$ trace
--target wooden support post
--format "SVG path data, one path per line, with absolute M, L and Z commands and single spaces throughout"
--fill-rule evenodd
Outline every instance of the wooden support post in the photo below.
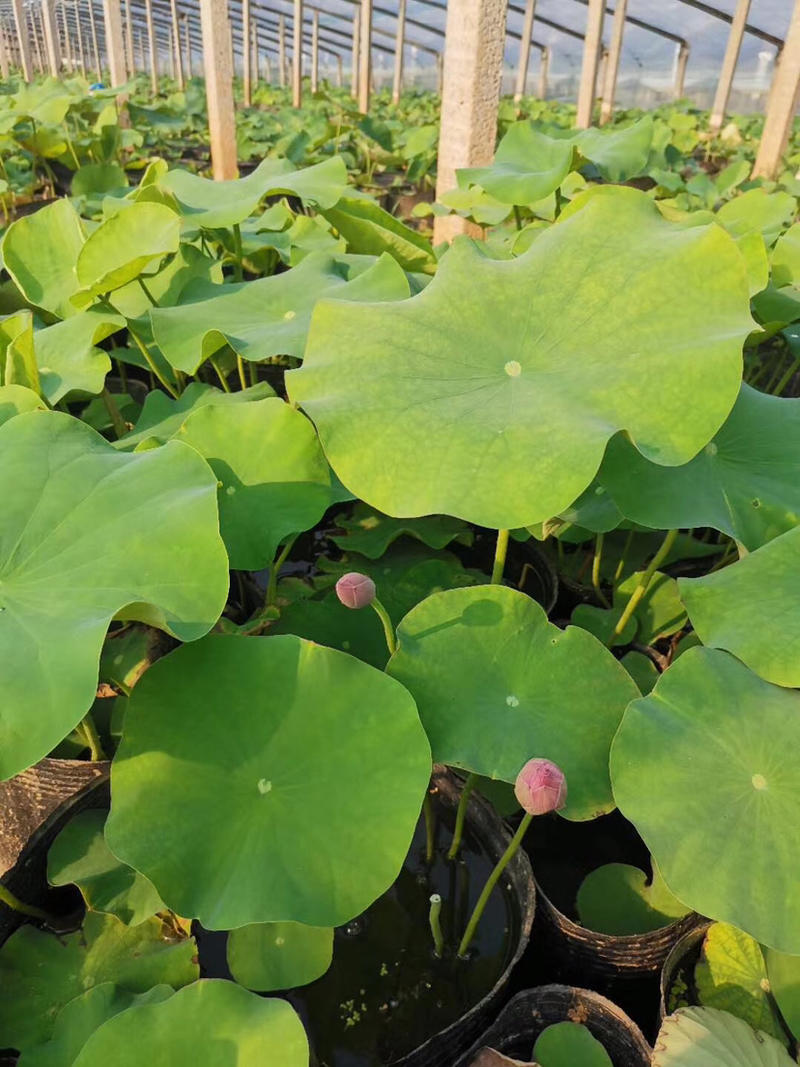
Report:
M 538 93 L 538 98 L 543 101 L 547 99 L 549 69 L 551 54 L 550 46 L 545 46 L 540 53 L 540 63 Z
M 157 96 L 159 86 L 158 55 L 153 17 L 152 0 L 144 0 L 150 69 L 151 89 L 153 96 Z
M 605 0 L 588 0 L 588 9 L 581 75 L 575 126 L 580 129 L 587 128 L 591 125 L 596 91 L 598 69 L 601 53 Z
M 35 8 L 29 8 L 28 13 L 30 21 L 28 31 L 33 43 L 33 49 L 35 66 L 38 73 L 45 74 L 45 67 L 42 48 L 40 43 L 38 21 Z
M 191 28 L 188 14 L 184 13 L 183 17 L 184 39 L 186 54 L 186 74 L 190 80 L 193 76 L 192 45 L 191 40 Z
M 359 93 L 358 85 L 359 69 L 360 15 L 360 9 L 357 7 L 354 12 L 352 34 L 351 67 L 351 95 L 354 99 L 358 99 Z
M 127 81 L 121 11 L 119 0 L 103 0 L 103 12 L 104 18 L 106 47 L 112 87 L 123 85 Z
M 731 24 L 725 53 L 709 122 L 710 132 L 718 133 L 723 124 L 743 38 L 750 6 L 750 0 L 738 0 Z
M 257 18 L 253 18 L 251 32 L 251 59 L 254 89 L 257 87 L 260 79 L 260 63 Z
M 318 90 L 319 78 L 319 11 L 315 9 L 312 16 L 311 66 L 311 92 L 315 94 Z
M 494 154 L 505 39 L 506 0 L 461 0 L 459 4 L 449 3 L 447 12 L 441 123 L 438 153 L 437 199 L 456 186 L 456 169 L 490 164 Z M 445 216 L 434 219 L 434 243 L 451 240 L 458 234 L 482 235 L 481 228 L 458 216 Z
M 180 39 L 179 20 L 177 4 L 177 0 L 170 0 L 171 6 L 172 29 L 174 50 L 175 74 L 179 90 L 184 90 L 184 78 Z
M 80 0 L 75 0 L 74 7 L 76 23 L 76 33 L 78 49 L 78 60 L 82 75 L 85 79 L 87 72 L 81 19 L 80 16 Z
M 372 39 L 372 12 L 373 0 L 361 0 L 360 27 L 359 69 L 358 82 L 359 90 L 358 101 L 359 111 L 365 114 L 369 113 L 372 69 L 371 61 Z
M 342 89 L 344 80 L 343 71 L 343 62 L 341 54 L 337 53 L 335 57 L 337 68 L 337 87 Z
M 303 0 L 294 0 L 293 15 L 293 41 L 292 64 L 292 106 L 299 109 L 302 104 L 302 85 L 303 63 L 302 49 L 303 41 Z
M 684 93 L 686 70 L 690 52 L 689 44 L 682 44 L 678 46 L 678 51 L 675 72 L 675 82 L 673 92 L 674 100 L 682 99 Z
M 19 49 L 20 65 L 23 77 L 26 82 L 31 82 L 34 74 L 32 64 L 29 38 L 27 26 L 26 11 L 21 0 L 12 0 L 12 6 Z
M 281 88 L 286 88 L 286 40 L 285 17 L 280 14 L 278 24 L 278 83 Z
M 403 78 L 405 35 L 406 5 L 406 0 L 398 0 L 398 6 L 395 41 L 392 100 L 394 104 L 398 104 L 403 86 Z
M 41 10 L 47 62 L 50 73 L 53 77 L 58 77 L 61 70 L 61 53 L 58 32 L 55 20 L 54 5 L 54 0 L 42 0 Z
M 217 180 L 227 180 L 236 178 L 238 174 L 235 115 L 233 92 L 233 64 L 231 32 L 227 0 L 200 0 L 201 24 L 213 176 Z
M 526 4 L 520 41 L 518 65 L 515 85 L 514 100 L 517 104 L 525 94 L 529 64 L 531 44 L 535 14 L 536 0 L 526 0 Z
M 133 40 L 133 31 L 132 0 L 126 0 L 125 39 L 126 60 L 129 78 L 136 74 L 136 67 Z
M 89 14 L 90 33 L 91 37 L 95 72 L 98 84 L 102 82 L 103 76 L 96 21 L 94 5 L 94 0 L 89 0 L 88 8 Z
M 251 17 L 250 0 L 242 0 L 242 61 L 243 105 L 248 108 L 252 106 L 252 78 L 250 45 L 251 25 Z
M 0 23 L 0 76 L 7 81 L 10 75 L 9 52 L 2 23 Z
M 616 0 L 610 47 L 605 68 L 605 76 L 602 88 L 602 100 L 600 116 L 600 125 L 604 124 L 609 121 L 613 113 L 616 89 L 623 39 L 627 6 L 627 0 Z
M 71 74 L 74 70 L 73 53 L 71 36 L 68 23 L 66 0 L 61 0 L 60 8 L 61 12 L 63 29 L 64 47 L 67 63 L 67 68 Z
M 788 142 L 800 93 L 800 0 L 795 0 L 794 10 L 780 58 L 775 70 L 770 98 L 763 131 L 753 171 L 753 177 L 761 176 L 770 179 L 776 177 Z

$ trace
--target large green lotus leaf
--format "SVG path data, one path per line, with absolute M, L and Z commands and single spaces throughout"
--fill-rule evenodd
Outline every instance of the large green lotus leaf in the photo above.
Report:
M 148 267 L 165 256 L 178 250 L 180 239 L 180 217 L 166 205 L 146 203 L 134 203 L 104 222 L 90 234 L 79 253 L 75 267 L 78 281 L 87 294 L 98 295 L 115 290 L 134 280 Z
M 382 556 L 390 545 L 401 536 L 411 537 L 435 549 L 442 549 L 455 539 L 471 539 L 471 531 L 459 520 L 446 516 L 428 516 L 413 520 L 395 519 L 377 512 L 361 502 L 357 502 L 350 516 L 337 516 L 336 525 L 345 532 L 339 535 L 332 535 L 330 539 L 346 552 L 356 552 L 370 559 L 377 559 Z
M 646 115 L 630 126 L 622 128 L 603 128 L 591 127 L 572 136 L 572 140 L 582 156 L 593 163 L 603 178 L 612 182 L 620 182 L 642 174 L 646 167 L 649 157 L 654 133 L 652 116 Z
M 206 406 L 225 406 L 249 403 L 273 396 L 274 392 L 268 384 L 262 382 L 245 390 L 227 393 L 201 382 L 192 382 L 176 400 L 161 391 L 152 391 L 147 395 L 140 415 L 132 431 L 115 443 L 116 448 L 127 451 L 153 440 L 163 443 L 178 434 L 183 424 L 191 414 Z
M 671 891 L 687 906 L 711 918 L 732 923 L 765 944 L 783 951 L 800 953 L 800 898 L 793 891 L 797 879 L 796 858 L 800 841 L 800 766 L 795 756 L 800 739 L 800 694 L 764 682 L 737 660 L 721 650 L 691 647 L 663 673 L 650 695 L 632 702 L 626 711 L 611 750 L 611 775 L 616 803 L 641 834 Z
M 497 200 L 505 204 L 525 205 L 541 200 L 560 186 L 571 166 L 573 154 L 572 142 L 551 138 L 535 129 L 530 122 L 517 122 L 512 125 L 499 143 L 493 163 L 487 167 L 462 169 L 456 173 L 460 185 L 476 184 Z
M 319 210 L 323 216 L 347 243 L 348 251 L 359 254 L 380 255 L 387 252 L 406 270 L 432 274 L 436 269 L 436 259 L 429 240 L 421 234 L 405 225 L 370 199 L 344 196 L 335 205 Z
M 136 927 L 128 927 L 114 917 L 88 912 L 81 930 L 60 937 L 25 924 L 13 933 L 0 950 L 0 1045 L 24 1051 L 49 1039 L 58 1013 L 72 999 L 95 985 L 111 982 L 121 989 L 141 993 L 160 983 L 178 987 L 194 981 L 200 971 L 195 961 L 196 945 L 192 938 L 177 941 L 165 939 L 161 921 L 151 919 Z
M 775 1013 L 769 996 L 769 985 L 764 957 L 758 942 L 742 931 L 727 923 L 714 923 L 709 929 L 704 939 L 701 956 L 695 968 L 694 979 L 699 1001 L 702 1005 L 727 1011 L 750 1024 L 754 1029 L 764 1031 L 782 1042 L 784 1038 L 781 1025 Z
M 4 503 L 0 516 L 0 776 L 9 778 L 46 755 L 83 717 L 94 699 L 100 651 L 110 620 L 119 613 L 164 628 L 182 640 L 195 640 L 210 629 L 224 607 L 228 586 L 227 558 L 218 531 L 215 476 L 194 450 L 176 441 L 149 453 L 121 455 L 91 428 L 64 414 L 33 412 L 15 417 L 0 427 L 0 498 Z
M 125 325 L 125 319 L 102 309 L 89 309 L 64 320 L 34 332 L 34 346 L 42 392 L 50 404 L 54 405 L 72 391 L 94 394 L 101 393 L 111 364 L 109 354 L 96 345 Z
M 287 159 L 265 158 L 248 177 L 227 181 L 213 181 L 181 169 L 171 170 L 158 181 L 158 187 L 172 195 L 185 225 L 191 229 L 213 229 L 230 227 L 244 221 L 267 195 L 284 194 L 296 195 L 305 202 L 318 207 L 332 206 L 338 200 L 347 184 L 347 173 L 343 158 L 336 156 L 310 167 L 298 171 Z
M 272 637 L 215 636 L 177 650 L 151 667 L 132 691 L 123 736 L 112 770 L 112 810 L 105 830 L 112 852 L 151 879 L 164 900 L 179 914 L 199 918 L 207 929 L 229 929 L 255 922 L 292 921 L 321 926 L 338 926 L 359 914 L 393 883 L 407 853 L 430 773 L 430 751 L 412 699 L 393 679 L 345 654 L 288 635 Z M 391 789 L 386 786 L 386 761 L 391 761 Z
M 550 623 L 541 607 L 524 594 L 502 585 L 488 585 L 434 594 L 411 610 L 398 627 L 398 648 L 386 670 L 405 685 L 416 700 L 436 761 L 513 783 L 522 765 L 533 756 L 551 759 L 563 769 L 568 785 L 567 804 L 562 813 L 567 819 L 586 820 L 613 808 L 608 769 L 609 746 L 628 702 L 639 693 L 627 672 L 592 635 L 574 626 L 562 631 Z
M 745 1022 L 727 1012 L 713 1008 L 690 1007 L 681 1009 L 666 1018 L 658 1034 L 651 1067 L 790 1067 L 794 1062 L 780 1043 L 767 1034 L 757 1033 Z
M 679 579 L 679 590 L 693 625 L 704 644 L 731 652 L 767 681 L 786 686 L 800 686 L 800 615 L 796 609 L 800 592 L 800 527 L 796 527 L 730 566 L 698 579 Z
M 797 209 L 797 200 L 790 194 L 784 191 L 768 192 L 761 187 L 748 190 L 725 203 L 717 212 L 717 219 L 733 236 L 740 237 L 747 233 L 760 232 L 768 246 L 773 244 L 778 236 L 791 222 Z
M 32 117 L 37 124 L 57 125 L 63 122 L 70 106 L 74 101 L 74 97 L 65 87 L 63 82 L 54 78 L 49 78 L 37 85 L 23 85 L 15 95 L 15 111 L 17 118 Z
M 331 472 L 312 424 L 302 413 L 279 398 L 275 397 L 241 405 L 205 405 L 190 416 L 180 429 L 180 439 L 195 448 L 207 461 L 218 478 L 220 527 L 232 569 L 258 570 L 271 564 L 281 540 L 314 527 L 334 500 Z
M 144 1062 L 151 1067 L 256 1067 L 307 1067 L 309 1059 L 308 1042 L 302 1022 L 289 1003 L 283 1000 L 262 998 L 231 982 L 220 980 L 202 980 L 180 990 L 166 1001 L 131 1008 L 114 1016 L 91 1036 L 75 1059 L 73 1067 L 140 1067 Z
M 79 887 L 88 907 L 93 910 L 112 914 L 128 925 L 137 925 L 165 908 L 152 885 L 145 877 L 119 861 L 109 850 L 104 838 L 105 813 L 97 810 L 87 810 L 74 816 L 53 842 L 48 853 L 47 870 L 49 883 L 59 886 L 75 883 Z
M 773 283 L 779 287 L 790 285 L 800 285 L 800 223 L 796 223 L 780 236 L 775 245 L 771 257 L 771 272 Z
M 202 281 L 208 284 L 222 284 L 223 274 L 221 262 L 203 254 L 200 250 L 192 245 L 182 243 L 178 251 L 156 275 L 149 276 L 146 283 L 148 292 L 160 307 L 171 307 L 178 303 L 185 289 L 191 284 Z M 135 319 L 147 315 L 153 305 L 136 280 L 113 292 L 112 304 L 126 319 Z
M 235 980 L 249 989 L 259 992 L 266 992 L 289 989 L 310 983 L 325 973 L 331 964 L 333 953 L 333 928 L 309 926 L 291 922 L 250 924 L 229 933 L 227 944 L 227 960 L 230 971 Z
M 366 301 L 401 300 L 410 294 L 405 273 L 390 256 L 384 256 L 363 272 L 356 274 L 351 263 L 324 253 L 314 253 L 290 270 L 273 276 L 237 285 L 202 287 L 199 293 L 206 298 L 169 308 L 153 309 L 150 313 L 154 338 L 171 365 L 189 374 L 194 373 L 203 361 L 227 344 L 246 360 L 256 361 L 279 355 L 303 356 L 312 312 L 319 299 L 327 295 L 338 300 Z
M 130 1007 L 164 1000 L 173 995 L 174 991 L 170 985 L 158 985 L 143 993 L 137 994 L 118 988 L 110 981 L 90 987 L 70 1001 L 63 1007 L 56 1018 L 50 1039 L 42 1044 L 34 1046 L 20 1056 L 17 1067 L 71 1067 L 78 1053 L 94 1031 L 111 1017 Z
M 628 519 L 655 528 L 692 528 L 708 526 L 730 535 L 752 550 L 800 523 L 800 480 L 797 476 L 800 447 L 800 400 L 769 396 L 744 384 L 731 414 L 711 441 L 686 465 L 665 468 L 647 460 L 620 434 L 610 442 L 598 477 Z
M 493 528 L 518 528 L 551 518 L 572 504 L 593 479 L 609 437 L 624 427 L 647 458 L 667 465 L 687 462 L 714 435 L 732 407 L 740 386 L 742 341 L 752 328 L 744 264 L 731 239 L 717 226 L 686 229 L 666 222 L 646 195 L 630 188 L 608 186 L 578 198 L 583 204 L 540 235 L 525 254 L 511 261 L 490 260 L 468 239 L 454 243 L 427 289 L 409 300 L 381 305 L 320 303 L 313 316 L 304 365 L 286 375 L 291 397 L 314 418 L 330 463 L 349 490 L 383 512 L 399 517 L 445 512 Z
M 688 909 L 672 895 L 655 865 L 652 878 L 648 883 L 647 875 L 640 868 L 623 863 L 609 863 L 595 869 L 585 877 L 577 893 L 576 904 L 581 923 L 592 930 L 612 935 L 632 935 L 663 928 L 686 914 Z
M 785 1021 L 794 1036 L 800 1033 L 800 955 L 789 955 L 767 948 L 764 952 L 771 992 Z
M 23 386 L 12 384 L 10 385 L 0 386 L 0 425 L 17 415 L 25 412 L 37 410 L 45 410 L 46 406 L 36 392 Z
M 532 1054 L 540 1067 L 608 1067 L 613 1067 L 611 1059 L 603 1046 L 586 1027 L 579 1023 L 570 1021 L 564 1021 L 546 1027 L 537 1038 Z
M 6 231 L 1 246 L 4 266 L 23 295 L 29 302 L 62 318 L 76 314 L 76 309 L 70 299 L 80 286 L 74 268 L 85 240 L 85 236 L 81 219 L 68 199 L 61 199 L 13 222 Z

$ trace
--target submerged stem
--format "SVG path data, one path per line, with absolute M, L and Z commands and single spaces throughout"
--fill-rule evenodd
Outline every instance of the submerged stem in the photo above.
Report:
M 433 893 L 430 898 L 429 923 L 434 944 L 434 953 L 437 958 L 441 958 L 443 954 L 444 943 L 440 921 L 440 916 L 442 899 L 439 894 Z
M 39 919 L 43 921 L 49 922 L 53 919 L 47 912 L 35 906 L 24 903 L 18 898 L 5 886 L 0 883 L 0 902 L 12 910 L 20 914 Z
M 435 843 L 435 816 L 430 791 L 427 791 L 423 802 L 423 815 L 425 823 L 426 835 L 426 862 L 431 863 L 434 857 Z
M 466 779 L 462 788 L 457 811 L 453 837 L 447 856 L 448 860 L 453 860 L 457 855 L 460 848 L 467 809 L 469 800 L 478 780 L 478 774 L 470 773 Z
M 467 951 L 474 937 L 480 919 L 493 890 L 504 870 L 518 849 L 525 834 L 533 818 L 532 814 L 526 813 L 511 841 L 490 875 L 476 904 L 464 934 L 459 945 L 457 954 L 461 958 L 465 957 Z
M 491 580 L 491 584 L 499 584 L 502 582 L 507 552 L 509 537 L 509 529 L 500 529 L 497 534 L 497 538 Z
M 641 576 L 613 631 L 608 643 L 613 644 L 614 639 L 621 634 L 647 590 L 654 573 L 667 556 L 677 536 L 678 529 L 668 531 L 660 547 Z
M 397 646 L 396 636 L 393 625 L 386 609 L 377 597 L 374 597 L 371 604 L 382 624 L 387 646 L 390 656 L 395 653 Z

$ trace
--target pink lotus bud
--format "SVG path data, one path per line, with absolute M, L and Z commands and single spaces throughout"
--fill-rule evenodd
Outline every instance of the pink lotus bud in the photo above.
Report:
M 371 578 L 359 572 L 351 572 L 342 576 L 337 582 L 335 587 L 338 598 L 343 605 L 351 609 L 359 609 L 371 604 L 375 598 L 376 592 L 376 586 Z
M 517 800 L 526 813 L 533 815 L 540 815 L 564 808 L 567 797 L 567 785 L 565 776 L 560 768 L 552 761 L 542 758 L 535 758 L 530 760 L 523 766 L 516 779 L 514 790 Z

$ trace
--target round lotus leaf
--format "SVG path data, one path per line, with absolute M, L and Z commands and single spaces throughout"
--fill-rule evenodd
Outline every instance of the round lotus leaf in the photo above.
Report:
M 567 1021 L 547 1026 L 540 1034 L 534 1046 L 533 1055 L 540 1067 L 613 1067 L 611 1059 L 603 1046 L 586 1027 L 579 1023 Z
M 186 641 L 201 637 L 216 622 L 226 601 L 229 580 L 227 558 L 218 530 L 216 479 L 207 464 L 190 447 L 174 441 L 157 450 L 134 455 L 120 454 L 90 427 L 63 413 L 29 412 L 7 421 L 0 431 L 0 633 L 0 777 L 10 777 L 47 755 L 78 723 L 93 703 L 97 684 L 99 655 L 111 619 L 122 616 L 150 623 Z
M 430 751 L 411 696 L 396 681 L 346 654 L 288 635 L 268 637 L 213 636 L 178 650 L 151 666 L 131 694 L 122 741 L 112 768 L 112 808 L 105 831 L 109 845 L 119 858 L 149 877 L 166 903 L 179 914 L 199 918 L 207 929 L 230 929 L 257 922 L 294 921 L 317 926 L 338 926 L 362 912 L 394 882 L 407 852 L 431 772 Z
M 608 181 L 617 182 L 623 181 L 642 173 L 647 164 L 653 139 L 653 118 L 646 114 L 641 119 L 627 127 L 600 128 L 592 127 L 572 135 L 572 140 L 584 158 L 594 163 L 602 177 Z
M 629 704 L 612 747 L 610 764 L 614 796 L 621 811 L 637 827 L 672 893 L 693 910 L 716 920 L 732 923 L 762 943 L 789 953 L 800 953 L 800 897 L 790 889 L 796 884 L 797 856 L 800 845 L 800 767 L 796 755 L 800 741 L 800 694 L 766 683 L 726 652 L 691 647 L 662 674 L 652 693 Z
M 741 344 L 752 328 L 745 266 L 732 239 L 718 226 L 687 228 L 666 221 L 649 198 L 635 189 L 607 186 L 581 196 L 516 260 L 494 260 L 467 238 L 452 244 L 430 285 L 412 299 L 381 304 L 320 302 L 314 312 L 303 366 L 286 375 L 290 395 L 315 421 L 328 458 L 346 488 L 375 508 L 401 518 L 441 512 L 493 528 L 517 528 L 545 520 L 569 507 L 593 480 L 609 438 L 624 428 L 645 457 L 661 464 L 685 464 L 711 439 L 732 409 L 741 383 Z
M 600 480 L 625 516 L 634 521 L 657 529 L 711 527 L 727 534 L 752 550 L 800 523 L 800 481 L 797 477 L 797 455 L 800 450 L 800 399 L 772 397 L 744 384 L 731 414 L 716 435 L 690 462 L 682 466 L 667 468 L 648 461 L 621 435 L 610 441 L 600 472 Z
M 651 1067 L 791 1067 L 795 1063 L 780 1043 L 767 1034 L 755 1032 L 747 1023 L 725 1011 L 712 1008 L 691 1007 L 681 1009 L 666 1018 L 658 1034 Z
M 57 1015 L 50 1040 L 35 1046 L 20 1056 L 17 1067 L 72 1067 L 75 1058 L 94 1031 L 112 1016 L 132 1006 L 164 1000 L 175 993 L 170 985 L 158 985 L 144 993 L 136 994 L 118 988 L 112 983 L 107 982 L 91 987 L 67 1003 Z
M 793 687 L 800 686 L 800 617 L 796 608 L 800 594 L 800 527 L 796 527 L 730 566 L 699 579 L 679 579 L 679 590 L 695 630 L 705 644 L 730 651 L 763 678 L 776 684 Z
M 553 139 L 535 129 L 530 122 L 517 122 L 512 125 L 499 143 L 492 164 L 486 167 L 463 169 L 457 172 L 459 185 L 466 187 L 472 184 L 478 185 L 494 198 L 504 204 L 526 205 L 541 200 L 557 189 L 569 171 L 573 156 L 573 146 L 570 141 Z
M 132 203 L 105 221 L 90 234 L 77 256 L 75 271 L 79 283 L 91 294 L 105 294 L 131 282 L 147 268 L 155 264 L 168 254 L 177 252 L 180 240 L 180 219 L 176 213 L 162 203 Z
M 432 747 L 434 760 L 512 784 L 528 758 L 547 757 L 561 767 L 568 782 L 567 806 L 559 813 L 571 820 L 590 819 L 613 808 L 608 769 L 609 747 L 626 706 L 639 692 L 627 672 L 595 637 L 578 627 L 559 628 L 549 623 L 542 607 L 521 592 L 498 584 L 434 593 L 411 610 L 398 626 L 398 649 L 386 669 L 413 694 Z
M 770 988 L 782 1016 L 793 1035 L 800 1034 L 800 956 L 781 953 L 771 949 L 765 949 L 764 952 Z
M 89 912 L 80 931 L 58 936 L 25 924 L 14 932 L 0 950 L 0 1046 L 25 1051 L 48 1040 L 52 1035 L 56 1017 L 66 1004 L 93 986 L 110 982 L 122 990 L 141 993 L 158 984 L 166 984 L 175 988 L 193 982 L 199 973 L 196 957 L 197 947 L 193 939 L 168 940 L 159 919 L 150 919 L 136 927 L 128 927 L 113 917 Z
M 227 943 L 227 959 L 229 970 L 236 981 L 247 988 L 259 992 L 289 989 L 307 984 L 322 976 L 330 966 L 333 954 L 333 929 L 329 927 L 316 927 L 290 922 L 246 925 L 230 932 Z
M 202 1067 L 307 1067 L 309 1060 L 308 1041 L 301 1021 L 289 1003 L 279 999 L 264 999 L 231 982 L 220 980 L 201 980 L 181 990 L 165 1001 L 133 1007 L 112 1017 L 90 1037 L 74 1061 L 73 1067 L 141 1067 L 177 1067 L 182 1064 Z
M 30 215 L 15 220 L 6 230 L 2 240 L 3 265 L 27 301 L 63 319 L 78 312 L 70 299 L 79 286 L 75 273 L 75 263 L 85 241 L 84 225 L 71 201 L 65 197 L 41 207 Z
M 231 568 L 242 570 L 258 570 L 271 564 L 281 541 L 286 537 L 309 529 L 316 524 L 333 501 L 331 473 L 313 426 L 305 416 L 290 405 L 277 397 L 246 404 L 206 405 L 191 415 L 181 427 L 179 439 L 195 448 L 207 461 L 219 480 L 219 502 L 220 530 L 227 549 Z
M 613 935 L 633 935 L 662 928 L 687 914 L 688 909 L 671 894 L 656 867 L 649 883 L 646 873 L 637 867 L 622 863 L 609 863 L 592 870 L 584 879 L 577 893 L 576 904 L 581 923 L 590 930 Z
M 86 810 L 73 817 L 55 839 L 48 852 L 47 867 L 48 882 L 57 886 L 77 884 L 89 909 L 114 914 L 125 924 L 136 925 L 162 910 L 164 906 L 153 886 L 145 877 L 119 861 L 110 851 L 104 838 L 105 812 L 97 810 Z

